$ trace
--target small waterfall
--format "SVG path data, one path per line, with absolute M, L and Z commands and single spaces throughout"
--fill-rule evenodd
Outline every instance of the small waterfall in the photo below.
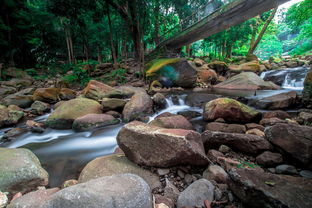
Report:
M 282 83 L 282 88 L 289 89 L 299 90 L 303 90 L 304 85 L 304 81 L 305 77 L 302 78 L 298 80 L 296 79 L 292 79 L 290 75 L 291 74 L 287 74 L 285 78 L 283 85 Z

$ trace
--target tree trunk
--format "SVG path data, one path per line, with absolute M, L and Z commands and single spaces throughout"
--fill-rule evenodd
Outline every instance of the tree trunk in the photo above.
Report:
M 97 49 L 98 63 L 100 63 L 101 65 L 102 61 L 102 57 L 100 47 L 98 44 Z
M 249 50 L 248 53 L 248 55 L 253 54 L 255 50 L 260 42 L 269 25 L 274 17 L 277 11 L 277 8 L 275 8 L 272 12 L 270 16 L 266 21 L 263 27 L 256 40 Z
M 112 25 L 110 15 L 109 6 L 110 5 L 106 4 L 107 8 L 107 14 L 109 26 L 110 33 L 109 34 L 111 47 L 111 51 L 114 67 L 115 69 L 117 66 L 117 62 L 116 51 L 113 38 L 113 34 L 112 36 L 113 32 Z
M 159 17 L 160 5 L 160 1 L 156 1 L 155 14 L 154 12 L 155 16 L 155 24 L 154 39 L 156 47 L 160 42 L 159 33 Z
M 12 45 L 12 38 L 11 27 L 9 15 L 7 13 L 6 18 L 8 28 L 11 28 L 9 29 L 8 30 L 8 34 L 9 50 L 9 66 L 15 66 L 14 57 L 14 53 Z

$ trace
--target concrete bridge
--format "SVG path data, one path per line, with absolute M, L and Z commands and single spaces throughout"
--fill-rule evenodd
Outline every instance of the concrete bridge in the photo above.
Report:
M 199 10 L 193 13 L 194 16 L 187 21 L 192 23 L 183 30 L 162 42 L 147 56 L 153 59 L 160 57 L 168 56 L 171 52 L 184 46 L 205 38 L 220 32 L 232 26 L 239 24 L 264 12 L 268 11 L 273 8 L 275 8 L 290 0 L 227 0 L 228 3 L 220 7 L 214 8 L 214 3 L 217 1 L 211 0 L 203 7 L 199 8 Z

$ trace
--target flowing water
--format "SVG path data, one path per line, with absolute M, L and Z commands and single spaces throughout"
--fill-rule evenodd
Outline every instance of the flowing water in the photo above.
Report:
M 92 131 L 82 132 L 75 132 L 72 130 L 57 130 L 47 129 L 41 134 L 29 132 L 15 139 L 13 142 L 1 145 L 10 148 L 15 148 L 22 147 L 30 149 L 37 155 L 41 162 L 43 167 L 49 172 L 50 178 L 50 186 L 57 186 L 67 179 L 76 178 L 84 166 L 93 159 L 100 156 L 112 154 L 117 147 L 116 136 L 124 124 L 119 124 L 111 126 L 97 129 Z M 238 91 L 228 90 L 218 90 L 206 92 L 228 96 L 238 96 L 248 98 L 259 98 L 276 94 L 294 89 L 300 91 L 303 86 L 303 81 L 307 70 L 300 67 L 299 68 L 266 72 L 261 75 L 265 79 L 282 79 L 282 84 L 283 90 L 268 90 L 255 92 L 243 90 Z M 202 108 L 192 107 L 185 104 L 185 100 L 186 94 L 180 94 L 174 103 L 173 98 L 170 94 L 166 100 L 167 104 L 167 108 L 156 113 L 150 117 L 150 122 L 157 116 L 165 112 L 169 112 L 175 114 L 182 111 L 194 111 L 202 113 Z M 45 120 L 49 114 L 47 114 L 34 119 L 41 122 Z M 191 119 L 195 122 L 201 122 L 202 117 Z M 2 136 L 7 129 L 0 129 L 0 137 Z M 292 73 L 297 74 L 295 77 Z

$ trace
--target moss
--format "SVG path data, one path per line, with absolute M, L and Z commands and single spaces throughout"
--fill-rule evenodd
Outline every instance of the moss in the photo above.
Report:
M 154 76 L 157 71 L 163 67 L 167 65 L 175 63 L 181 60 L 180 58 L 169 58 L 167 59 L 157 59 L 152 61 L 145 66 L 145 72 L 147 77 Z

